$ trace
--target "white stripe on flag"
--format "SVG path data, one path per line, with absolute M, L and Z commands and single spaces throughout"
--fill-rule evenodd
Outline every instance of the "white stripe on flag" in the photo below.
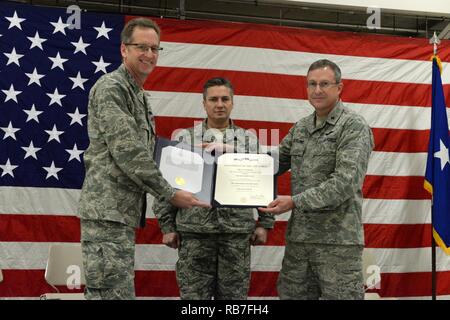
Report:
M 294 123 L 300 119 L 312 113 L 313 109 L 307 100 L 299 99 L 286 99 L 266 97 L 260 97 L 236 95 L 234 99 L 233 119 L 256 121 L 264 121 L 286 123 Z M 352 110 L 363 116 L 372 128 L 383 128 L 421 130 L 429 129 L 430 123 L 431 109 L 425 107 L 403 106 L 353 103 L 343 102 L 347 107 Z M 152 91 L 151 102 L 153 112 L 157 116 L 165 116 L 187 118 L 204 118 L 205 114 L 202 105 L 202 95 L 199 93 L 186 93 L 174 92 Z M 450 115 L 450 110 L 448 110 L 448 115 Z
M 79 190 L 64 189 L 5 187 L 0 187 L 0 199 L 10 199 L 7 201 L 0 201 L 0 215 L 5 214 L 46 215 L 76 216 L 77 204 L 77 200 L 80 194 Z M 392 224 L 415 224 L 430 223 L 430 200 L 398 200 L 376 199 L 363 199 L 363 223 Z M 32 194 L 38 199 L 47 199 L 38 205 L 28 202 L 24 195 L 29 193 Z M 147 213 L 147 218 L 156 218 L 151 211 L 153 197 L 148 196 Z M 279 221 L 287 221 L 290 215 L 290 211 L 275 217 Z M 64 202 L 65 206 L 61 206 L 59 210 L 54 210 L 55 206 L 58 201 Z
M 0 259 L 0 269 L 9 269 L 36 270 L 45 269 L 47 261 L 49 249 L 52 243 L 44 242 L 0 242 L 0 252 L 2 252 L 2 259 Z M 148 245 L 140 244 L 136 246 L 136 253 L 135 270 L 145 270 L 149 271 L 154 270 L 175 270 L 175 264 L 178 258 L 178 251 L 163 245 Z M 256 247 L 252 247 L 251 271 L 279 271 L 281 267 L 281 262 L 284 252 L 284 247 L 276 246 L 260 246 Z
M 428 246 L 424 248 L 392 249 L 378 248 L 364 248 L 371 251 L 377 263 L 381 268 L 381 273 L 431 272 L 431 250 Z M 0 260 L 0 269 L 23 269 L 27 270 L 38 269 L 45 269 L 49 248 L 51 243 L 43 242 L 39 243 L 35 242 L 0 242 L 0 252 L 5 253 L 5 257 Z M 162 245 L 136 245 L 136 270 L 174 270 L 174 266 L 177 258 L 177 251 Z M 284 252 L 284 246 L 257 246 L 252 249 L 252 271 L 279 271 L 281 267 L 281 263 Z M 444 271 L 450 269 L 450 256 L 445 255 L 441 250 L 437 250 L 437 271 Z
M 159 66 L 186 68 L 231 70 L 305 76 L 310 65 L 320 59 L 329 59 L 337 63 L 340 67 L 345 79 L 372 81 L 401 82 L 431 84 L 431 61 L 421 61 L 398 59 L 377 58 L 327 54 L 278 50 L 272 49 L 237 46 L 214 45 L 172 42 L 160 42 L 165 49 L 158 61 Z M 445 84 L 450 83 L 450 72 L 445 72 L 441 81 Z M 447 71 L 448 63 L 443 62 L 443 69 Z

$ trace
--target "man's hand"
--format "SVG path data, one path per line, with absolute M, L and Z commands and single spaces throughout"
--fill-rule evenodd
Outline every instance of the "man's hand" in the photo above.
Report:
M 278 196 L 277 198 L 270 203 L 269 204 L 267 208 L 258 208 L 258 210 L 262 212 L 271 213 L 277 215 L 286 212 L 295 208 L 295 204 L 293 201 L 291 196 Z
M 192 193 L 182 190 L 178 190 L 170 200 L 170 203 L 174 206 L 178 207 L 179 208 L 189 209 L 195 206 L 203 207 L 208 208 L 212 207 L 208 203 L 198 200 Z
M 175 249 L 179 248 L 180 244 L 180 238 L 177 232 L 171 232 L 163 235 L 163 239 L 162 240 L 163 244 L 164 244 L 169 247 Z
M 266 243 L 267 239 L 267 229 L 266 229 L 262 227 L 257 227 L 254 231 L 250 239 L 251 246 L 252 245 L 257 245 Z

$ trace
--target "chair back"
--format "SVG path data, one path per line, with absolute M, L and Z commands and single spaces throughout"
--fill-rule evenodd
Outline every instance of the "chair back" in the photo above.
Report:
M 47 282 L 54 287 L 57 286 L 61 286 L 65 285 L 71 289 L 80 288 L 80 286 L 85 284 L 85 279 L 83 270 L 81 246 L 81 243 L 62 243 L 60 244 L 53 244 L 50 246 L 46 269 L 45 272 L 45 278 Z
M 366 291 L 370 289 L 376 289 L 379 287 L 381 279 L 380 269 L 372 252 L 368 248 L 363 250 L 362 260 L 364 281 L 364 286 Z M 372 300 L 380 298 L 378 293 L 372 292 L 366 292 L 364 300 Z

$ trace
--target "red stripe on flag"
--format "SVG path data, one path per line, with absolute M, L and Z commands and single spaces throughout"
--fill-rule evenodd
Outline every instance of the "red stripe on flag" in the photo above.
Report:
M 162 234 L 160 229 L 156 218 L 151 219 L 146 219 L 146 227 L 143 229 L 138 229 L 137 231 L 136 244 L 162 244 Z M 287 221 L 276 221 L 273 229 L 269 230 L 268 235 L 267 241 L 263 246 L 285 246 L 285 234 L 287 225 Z
M 233 84 L 235 95 L 271 97 L 272 98 L 301 99 L 307 100 L 306 85 L 306 77 L 302 76 L 267 73 L 221 70 L 166 67 L 157 67 L 150 77 L 148 77 L 144 87 L 148 90 L 155 91 L 199 93 L 203 92 L 203 84 L 209 79 L 215 77 L 227 77 Z M 345 87 L 342 96 L 342 101 L 357 101 L 361 103 L 384 105 L 415 106 L 431 107 L 430 85 L 394 82 L 368 81 L 343 79 Z M 450 85 L 444 85 L 444 94 L 450 99 Z
M 4 279 L 0 284 L 0 298 L 15 297 L 38 297 L 46 293 L 55 293 L 55 291 L 46 281 L 44 276 L 45 270 L 23 270 L 19 269 L 11 270 L 2 270 Z M 135 271 L 136 297 L 179 297 L 179 291 L 176 279 L 175 271 Z M 250 284 L 249 296 L 261 297 L 268 296 L 276 296 L 275 282 L 278 276 L 278 272 L 252 272 Z M 83 288 L 71 290 L 66 287 L 58 286 L 61 293 L 78 293 L 83 291 Z
M 0 282 L 0 297 L 38 297 L 45 293 L 55 293 L 55 290 L 46 281 L 44 277 L 45 271 L 43 270 L 29 270 L 13 269 L 15 270 L 2 269 L 3 278 L 3 282 Z M 80 292 L 80 290 L 74 290 L 70 292 Z M 67 293 L 69 291 L 63 290 Z
M 430 195 L 423 187 L 424 178 L 420 176 L 388 176 L 366 175 L 363 186 L 363 192 L 364 198 L 373 199 L 402 199 L 417 200 L 430 199 Z M 291 195 L 290 182 L 290 172 L 287 172 L 278 178 L 278 195 Z
M 2 221 L 0 225 L 0 241 L 10 242 L 14 241 L 19 242 L 80 242 L 80 225 L 79 218 L 72 216 L 35 215 L 3 214 L 0 217 Z
M 413 153 L 416 152 L 427 152 L 428 148 L 429 134 L 429 130 L 411 130 L 397 129 L 375 128 L 371 128 L 374 135 L 375 143 L 374 151 L 397 152 Z
M 136 243 L 139 244 L 162 244 L 162 234 L 158 223 L 156 218 L 149 218 L 151 219 L 146 219 L 146 227 L 137 229 L 136 236 Z
M 248 295 L 251 297 L 277 297 L 278 295 L 276 288 L 276 284 L 278 277 L 278 272 L 252 272 L 251 275 L 250 286 Z
M 319 53 L 360 56 L 382 58 L 388 58 L 429 61 L 430 55 L 429 44 L 427 39 L 397 37 L 391 36 L 365 34 L 364 36 L 350 32 L 338 32 L 297 28 L 280 27 L 271 25 L 245 23 L 232 23 L 213 21 L 196 21 L 190 20 L 160 19 L 152 18 L 158 23 L 162 30 L 161 41 L 180 42 L 184 43 L 188 40 L 191 43 L 219 45 L 239 46 Z M 450 48 L 442 43 L 439 52 L 442 61 L 448 61 L 450 57 Z M 197 30 L 208 30 L 208 32 L 201 32 Z M 128 15 L 125 20 L 132 19 Z
M 17 242 L 79 242 L 79 232 L 71 232 L 69 236 L 66 230 L 72 230 L 79 229 L 79 222 L 77 218 L 67 217 L 42 216 L 24 215 L 19 216 L 13 215 L 2 215 L 2 221 L 9 225 L 13 224 L 20 225 L 20 229 L 29 230 L 25 232 L 16 233 L 16 229 L 1 230 L 0 241 Z M 365 236 L 365 246 L 371 248 L 409 248 L 430 247 L 431 232 L 429 224 L 364 224 Z M 158 245 L 162 244 L 162 234 L 158 224 L 156 218 L 147 219 L 146 229 L 137 229 L 136 238 L 136 244 L 147 244 Z M 267 241 L 263 246 L 285 246 L 285 234 L 287 227 L 287 221 L 276 221 L 273 229 L 268 232 L 268 237 Z M 53 222 L 59 225 L 59 228 L 48 231 L 46 227 Z M 416 235 L 411 238 L 411 234 Z
M 370 248 L 410 248 L 431 247 L 431 228 L 430 224 L 364 224 L 365 247 Z
M 406 130 L 400 129 L 372 128 L 375 141 L 375 151 L 412 153 L 417 152 L 427 152 L 429 136 L 429 130 Z M 251 129 L 255 130 L 262 145 L 272 145 L 272 135 L 277 143 L 273 145 L 277 145 L 283 139 L 294 123 L 287 123 L 263 121 L 233 120 L 235 124 L 246 129 Z M 202 118 L 184 118 L 178 117 L 156 116 L 155 120 L 158 135 L 167 138 L 171 138 L 173 133 L 177 130 L 192 127 L 196 121 L 202 121 Z M 272 131 L 273 130 L 278 130 L 278 132 Z
M 367 175 L 363 185 L 363 192 L 364 198 L 375 199 L 403 199 L 416 200 L 431 199 L 430 195 L 423 187 L 424 177 L 418 176 L 377 176 Z
M 9 242 L 80 242 L 80 223 L 78 217 L 64 216 L 32 215 L 18 215 L 2 214 L 1 218 L 2 222 L 0 230 L 0 241 Z M 136 236 L 136 244 L 152 244 L 157 245 L 162 244 L 162 234 L 156 218 L 148 218 L 146 221 L 146 227 L 137 229 Z M 269 232 L 266 245 L 277 246 L 284 245 L 284 235 L 286 228 L 286 221 L 276 221 L 274 229 Z M 4 228 L 2 227 L 15 225 L 15 228 Z M 54 228 L 47 228 L 51 225 L 58 225 Z
M 431 272 L 416 272 L 412 273 L 381 273 L 381 286 L 378 292 L 383 297 L 410 297 L 431 296 Z M 437 295 L 446 295 L 450 294 L 450 271 L 442 271 L 436 272 L 437 278 Z
M 136 296 L 140 296 L 159 297 L 179 297 L 179 290 L 176 279 L 175 271 L 139 271 L 138 269 L 135 273 Z
M 2 270 L 4 279 L 0 284 L 0 297 L 5 298 L 18 297 L 38 297 L 45 293 L 53 293 L 56 291 L 46 283 L 44 276 L 44 270 L 20 270 L 22 269 L 10 270 Z M 381 297 L 412 297 L 429 296 L 431 291 L 431 272 L 417 272 L 413 273 L 381 273 L 381 287 L 377 291 Z M 178 288 L 174 271 L 136 271 L 136 295 L 139 297 L 178 297 Z M 252 272 L 249 296 L 254 297 L 277 297 L 276 285 L 276 281 L 278 277 L 278 272 Z M 441 271 L 437 273 L 437 295 L 450 295 L 450 271 Z M 82 290 L 72 290 L 64 289 L 63 292 L 79 292 Z

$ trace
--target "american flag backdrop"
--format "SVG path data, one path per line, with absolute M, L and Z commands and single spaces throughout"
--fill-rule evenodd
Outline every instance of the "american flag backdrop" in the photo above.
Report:
M 430 124 L 432 48 L 427 39 L 420 39 L 237 23 L 156 19 L 162 30 L 162 52 L 156 69 L 144 85 L 151 93 L 151 100 L 159 136 L 170 137 L 174 129 L 192 126 L 194 121 L 204 117 L 201 92 L 203 83 L 213 76 L 229 77 L 235 88 L 235 104 L 232 117 L 241 127 L 258 130 L 263 144 L 274 147 L 296 121 L 313 111 L 307 100 L 305 75 L 310 64 L 321 57 L 333 60 L 341 67 L 345 86 L 342 98 L 347 106 L 364 116 L 373 130 L 376 144 L 364 184 L 363 218 L 366 250 L 371 251 L 381 269 L 381 284 L 377 291 L 382 297 L 429 298 L 431 294 L 431 234 L 430 197 L 423 187 Z M 89 145 L 86 130 L 88 91 L 100 76 L 117 68 L 120 63 L 119 34 L 125 22 L 132 17 L 81 12 L 81 29 L 69 29 L 66 10 L 4 3 L 0 4 L 0 265 L 5 280 L 0 284 L 0 298 L 34 298 L 52 290 L 43 277 L 49 245 L 56 242 L 80 242 L 79 220 L 76 216 L 77 202 L 84 175 L 83 152 Z M 136 293 L 139 298 L 177 298 L 178 294 L 174 269 L 177 253 L 161 244 L 162 236 L 153 213 L 147 212 L 147 228 L 137 232 L 136 265 Z M 280 215 L 266 245 L 253 247 L 250 298 L 273 298 L 277 296 L 275 285 L 284 251 L 284 234 L 289 216 Z M 450 298 L 450 258 L 437 248 L 438 298 Z M 443 64 L 442 78 L 445 100 L 450 104 L 450 42 L 444 40 L 438 48 Z M 279 179 L 279 194 L 290 194 L 289 173 Z

